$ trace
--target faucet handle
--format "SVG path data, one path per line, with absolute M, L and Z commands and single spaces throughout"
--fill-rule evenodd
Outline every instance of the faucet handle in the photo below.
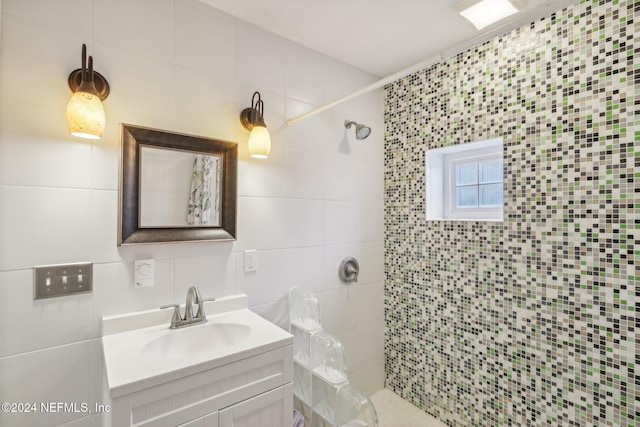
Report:
M 172 316 L 170 328 L 174 329 L 176 328 L 178 323 L 183 320 L 182 319 L 180 313 L 180 305 L 178 304 L 171 304 L 167 305 L 164 305 L 159 308 L 161 309 L 174 308 L 173 316 Z
M 204 302 L 210 301 L 214 301 L 217 299 L 214 297 L 210 297 L 212 298 L 207 298 L 201 299 L 196 317 L 199 318 L 206 318 L 206 315 L 204 307 Z

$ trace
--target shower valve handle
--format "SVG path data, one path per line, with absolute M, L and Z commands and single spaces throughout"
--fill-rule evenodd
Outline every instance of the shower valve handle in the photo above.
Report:
M 354 257 L 348 257 L 343 259 L 339 267 L 338 271 L 340 279 L 345 282 L 357 282 L 357 278 L 359 273 L 359 263 Z

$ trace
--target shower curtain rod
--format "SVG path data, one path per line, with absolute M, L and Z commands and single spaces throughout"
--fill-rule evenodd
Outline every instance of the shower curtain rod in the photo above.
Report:
M 290 126 L 301 120 L 305 119 L 319 113 L 324 111 L 344 102 L 384 86 L 405 76 L 420 70 L 434 64 L 442 59 L 440 55 L 438 55 L 410 66 L 394 73 L 363 88 L 323 106 L 317 108 L 311 111 L 286 121 L 286 125 Z
M 348 95 L 303 114 L 285 121 L 286 125 L 290 126 L 302 120 L 324 111 L 351 99 L 380 88 L 384 86 L 408 75 L 428 67 L 477 45 L 481 44 L 514 28 L 518 28 L 540 18 L 563 9 L 574 3 L 577 0 L 563 0 L 557 1 L 547 0 L 545 4 L 536 9 L 520 14 L 518 19 L 506 22 L 490 31 L 471 40 L 444 51 L 428 59 L 424 60 L 400 70 L 369 85 Z

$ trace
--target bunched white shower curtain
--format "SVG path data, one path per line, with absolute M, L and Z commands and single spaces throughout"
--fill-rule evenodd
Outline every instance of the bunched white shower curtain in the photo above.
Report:
M 194 161 L 193 171 L 187 217 L 187 221 L 189 225 L 219 225 L 219 198 L 217 194 L 219 174 L 219 157 L 200 154 L 196 154 Z M 215 222 L 211 222 L 212 214 L 213 210 Z

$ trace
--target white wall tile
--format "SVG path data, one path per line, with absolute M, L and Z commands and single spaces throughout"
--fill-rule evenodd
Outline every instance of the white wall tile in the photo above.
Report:
M 95 56 L 101 59 L 102 64 L 99 70 L 108 80 L 111 88 L 109 96 L 103 103 L 107 117 L 107 125 L 114 129 L 110 137 L 120 139 L 120 134 L 117 123 L 126 123 L 155 128 L 168 130 L 173 127 L 176 115 L 176 111 L 174 107 L 175 97 L 171 89 L 174 77 L 174 67 L 170 63 L 147 56 L 134 53 L 129 50 L 97 42 L 94 47 Z
M 347 66 L 343 63 L 334 59 L 328 59 L 326 64 L 323 83 L 324 91 L 324 103 L 328 103 L 339 99 L 365 87 L 372 83 L 376 82 L 378 78 L 368 74 L 363 71 Z M 349 104 L 342 104 L 342 107 L 338 107 L 343 111 L 349 107 Z
M 30 1 L 18 0 L 4 0 L 2 7 L 2 13 L 19 17 L 26 20 L 31 21 L 61 30 L 79 35 L 86 38 L 90 38 L 92 29 L 91 25 L 92 21 L 92 3 L 82 0 L 64 0 L 53 2 L 49 0 L 34 0 Z M 68 12 L 73 10 L 73 14 Z
M 359 346 L 359 340 L 356 327 L 352 329 L 346 330 L 336 334 L 335 335 L 340 342 L 344 350 L 347 362 L 347 371 L 350 378 L 353 372 L 359 367 L 358 362 L 358 356 L 360 351 Z
M 215 255 L 207 254 L 207 256 L 193 256 L 175 259 L 175 284 L 172 303 L 180 302 L 184 301 L 189 287 L 196 286 L 200 291 L 203 298 L 218 297 L 234 294 L 236 289 L 236 266 L 234 258 L 228 254 Z
M 323 104 L 323 87 L 321 83 L 324 78 L 328 62 L 325 56 L 300 45 L 295 43 L 286 43 L 286 96 L 306 103 L 318 105 Z
M 357 327 L 358 345 L 359 350 L 357 364 L 359 367 L 382 361 L 384 360 L 384 322 L 381 318 L 380 320 L 362 325 Z
M 273 250 L 269 251 L 256 251 L 257 269 L 253 272 L 244 272 L 244 252 L 238 253 L 236 261 L 238 290 L 249 295 L 249 305 L 254 306 L 273 302 L 287 296 L 287 291 L 291 285 L 288 282 L 285 268 L 287 256 L 287 251 L 283 250 Z
M 186 68 L 180 67 L 174 67 L 174 85 L 173 92 L 175 96 L 172 110 L 175 114 L 174 120 L 176 131 L 212 138 L 233 141 L 237 141 L 237 129 L 239 121 L 238 105 L 235 101 L 237 97 L 236 85 L 229 81 Z M 181 114 L 181 112 L 189 112 L 189 114 Z
M 330 200 L 364 200 L 364 193 L 368 192 L 368 187 L 362 185 L 364 178 L 363 173 L 366 163 L 347 155 L 341 154 L 330 156 L 331 160 L 325 163 L 324 178 L 324 197 Z
M 0 219 L 0 235 L 2 235 L 3 257 L 0 261 L 0 269 L 5 270 L 30 268 L 35 265 L 86 261 L 90 254 L 90 190 L 19 187 L 7 187 L 4 191 L 3 215 Z
M 383 182 L 382 177 L 383 165 L 374 163 L 363 161 L 361 156 L 355 154 L 347 155 L 339 153 L 330 155 L 328 160 L 325 164 L 324 177 L 324 198 L 331 200 L 351 200 L 374 201 L 381 203 L 383 199 Z
M 377 89 L 352 98 L 337 105 L 330 111 L 340 115 L 347 115 L 351 116 L 353 121 L 364 122 L 366 117 L 368 119 L 377 115 L 382 116 L 383 112 L 380 104 L 378 104 L 378 99 L 384 99 L 384 93 L 383 89 Z M 358 87 L 356 90 L 362 89 L 364 87 Z M 352 93 L 351 91 L 348 95 Z
M 175 63 L 207 74 L 231 81 L 236 76 L 236 20 L 217 9 L 208 6 L 200 2 L 189 0 L 177 0 L 175 4 Z
M 285 267 L 287 282 L 292 287 L 298 287 L 316 292 L 322 290 L 323 264 L 323 248 L 319 246 L 305 247 L 289 249 L 286 254 Z
M 369 396 L 381 389 L 384 385 L 385 366 L 383 361 L 377 362 L 368 365 L 360 366 L 358 368 L 350 377 L 351 384 L 364 394 Z
M 172 258 L 174 253 L 173 245 L 159 244 L 117 246 L 118 202 L 118 191 L 110 191 L 94 190 L 91 194 L 91 227 L 90 231 L 91 241 L 91 255 L 94 263 L 101 263 L 127 261 L 152 258 L 161 259 Z
M 250 309 L 259 315 L 285 330 L 289 331 L 289 324 L 288 301 L 286 298 L 282 298 L 277 301 L 265 304 L 249 306 Z
M 327 136 L 327 129 L 326 116 L 323 112 L 297 122 L 284 128 L 281 133 L 283 144 L 287 147 L 294 149 L 302 149 L 311 151 L 322 154 L 328 151 Z M 285 120 L 294 119 L 315 109 L 317 106 L 300 102 L 291 98 L 286 98 L 285 105 Z
M 174 269 L 173 260 L 167 259 L 155 259 L 155 277 L 153 286 L 139 287 L 134 287 L 134 262 L 99 264 L 94 264 L 94 280 L 93 329 L 99 331 L 102 317 L 158 308 L 163 305 L 174 303 Z M 172 314 L 168 313 L 168 320 Z
M 51 298 L 34 300 L 34 270 L 18 270 L 0 273 L 0 337 L 0 357 L 86 340 L 92 337 L 91 324 L 91 312 L 92 294 L 80 294 L 67 297 Z
M 237 250 L 252 249 L 277 249 L 320 245 L 322 241 L 322 201 L 316 200 L 240 197 L 238 203 L 238 227 L 240 231 L 238 235 Z
M 384 282 L 381 281 L 359 285 L 356 289 L 356 293 L 359 303 L 356 309 L 358 319 L 361 324 L 366 324 L 370 322 L 380 321 L 384 320 Z
M 120 124 L 111 112 L 111 108 L 105 105 L 106 121 L 106 127 L 102 139 L 93 142 L 92 148 L 91 171 L 91 181 L 93 189 L 114 190 L 118 190 L 119 174 L 120 150 Z M 105 103 L 109 103 L 108 99 Z
M 322 164 L 323 160 L 322 156 L 311 151 L 296 149 L 292 149 L 285 147 L 284 152 L 283 166 L 284 184 L 283 193 L 285 197 L 296 198 L 321 199 L 323 195 L 323 183 Z
M 357 302 L 356 299 L 356 294 L 352 287 L 345 286 L 341 288 L 322 292 L 316 294 L 319 302 L 323 329 L 334 335 L 356 327 L 358 323 L 356 309 Z
M 324 206 L 324 240 L 326 244 L 340 244 L 354 242 L 381 241 L 382 239 L 383 209 L 380 203 L 370 202 L 338 201 L 325 201 Z
M 241 153 L 238 165 L 238 196 L 267 197 L 284 197 L 285 175 L 284 152 L 283 147 L 274 144 L 272 138 L 272 145 L 270 154 L 268 159 L 258 159 L 250 158 L 248 154 L 247 145 L 246 141 L 242 141 L 239 146 Z
M 0 390 L 0 402 L 33 402 L 37 404 L 49 402 L 86 403 L 93 407 L 96 403 L 103 403 L 96 385 L 98 372 L 102 370 L 99 353 L 101 353 L 100 340 L 91 340 L 8 357 L 0 358 L 0 376 L 2 383 Z M 62 411 L 54 413 L 40 412 L 32 413 L 0 413 L 0 424 L 4 427 L 39 426 L 57 425 L 84 417 L 86 414 Z
M 239 252 L 236 259 L 238 291 L 247 293 L 249 297 L 249 306 L 256 306 L 262 305 L 288 298 L 288 293 L 291 288 L 296 287 L 313 290 L 321 290 L 322 266 L 322 247 L 310 247 L 271 251 L 256 251 L 258 268 L 256 272 L 244 272 L 244 252 Z
M 64 32 L 39 24 L 3 14 L 2 33 L 2 73 L 0 73 L 0 91 L 3 101 L 23 102 L 62 110 L 61 123 L 54 133 L 59 133 L 59 127 L 66 127 L 64 112 L 72 93 L 68 87 L 67 80 L 70 73 L 81 66 L 81 48 L 84 41 L 82 37 Z M 97 71 L 102 71 L 97 67 Z
M 268 91 L 280 95 L 284 95 L 285 79 L 285 46 L 282 38 L 242 21 L 237 21 L 236 46 L 236 82 L 258 87 L 260 91 Z
M 235 242 L 231 241 L 225 241 L 221 242 L 198 242 L 176 243 L 169 246 L 173 249 L 174 258 L 198 257 L 204 256 L 219 257 L 231 257 L 234 251 Z
M 118 47 L 141 55 L 150 56 L 168 62 L 173 60 L 174 18 L 174 0 L 138 0 L 134 1 L 120 0 L 94 0 L 93 33 L 96 41 Z
M 0 138 L 2 142 L 0 161 L 0 182 L 11 185 L 43 186 L 77 188 L 91 188 L 91 163 L 92 143 L 68 136 L 63 110 L 15 102 L 2 106 L 3 119 L 0 125 Z M 16 162 L 21 158 L 30 160 L 23 162 Z

